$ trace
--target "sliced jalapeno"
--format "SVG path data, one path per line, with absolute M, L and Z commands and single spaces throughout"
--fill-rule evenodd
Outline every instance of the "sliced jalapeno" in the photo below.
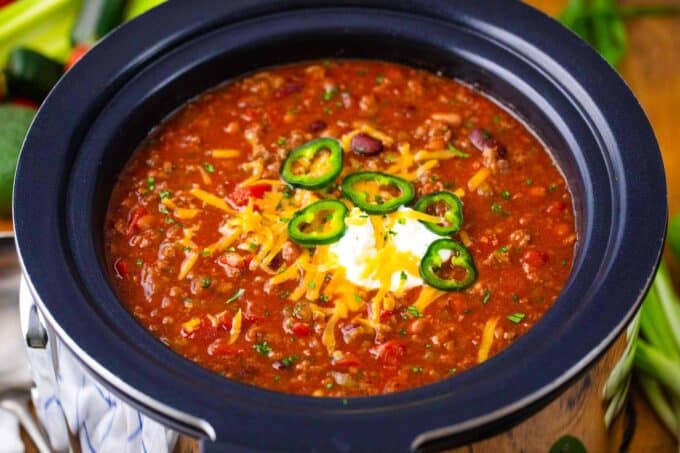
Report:
M 318 138 L 292 150 L 284 162 L 281 169 L 281 176 L 286 182 L 295 187 L 310 189 L 319 189 L 325 187 L 335 180 L 342 170 L 343 162 L 343 152 L 341 144 L 337 140 L 330 138 Z M 328 154 L 321 154 L 326 150 Z
M 327 199 L 315 202 L 295 213 L 288 225 L 288 231 L 290 239 L 299 244 L 305 246 L 309 246 L 329 244 L 338 241 L 344 234 L 346 229 L 345 218 L 348 212 L 347 208 L 341 201 Z
M 458 231 L 463 223 L 462 203 L 458 196 L 450 192 L 444 191 L 424 195 L 414 206 L 415 210 L 438 217 L 442 220 L 438 223 L 421 221 L 428 229 L 437 234 L 442 235 L 449 235 Z
M 377 172 L 359 172 L 348 175 L 342 182 L 341 189 L 344 195 L 358 207 L 369 214 L 384 214 L 393 212 L 403 205 L 407 204 L 414 198 L 415 190 L 411 183 L 401 178 L 395 176 Z
M 420 274 L 426 284 L 444 291 L 462 291 L 474 283 L 477 277 L 477 272 L 471 255 L 467 248 L 460 243 L 454 240 L 442 238 L 431 243 L 420 263 Z

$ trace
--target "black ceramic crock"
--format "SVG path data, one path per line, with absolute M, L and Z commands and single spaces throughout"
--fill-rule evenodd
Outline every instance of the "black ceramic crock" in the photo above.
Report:
M 126 401 L 173 428 L 214 441 L 203 444 L 206 449 L 231 445 L 258 449 L 300 451 L 397 451 L 459 445 L 513 426 L 548 403 L 603 353 L 634 315 L 650 283 L 662 249 L 666 220 L 665 178 L 658 147 L 648 121 L 627 86 L 594 51 L 557 23 L 522 3 L 503 0 L 378 0 L 366 1 L 248 0 L 244 1 L 178 0 L 169 2 L 119 29 L 97 46 L 64 77 L 40 109 L 21 154 L 15 186 L 14 217 L 18 247 L 29 286 L 45 319 L 98 380 Z M 501 354 L 467 372 L 438 383 L 390 395 L 350 399 L 314 398 L 276 393 L 224 379 L 173 353 L 139 325 L 118 301 L 104 271 L 102 228 L 107 201 L 118 173 L 150 129 L 186 101 L 218 83 L 264 67 L 322 57 L 385 59 L 428 69 L 469 82 L 507 105 L 542 137 L 565 174 L 574 196 L 579 238 L 574 268 L 562 295 L 537 325 Z

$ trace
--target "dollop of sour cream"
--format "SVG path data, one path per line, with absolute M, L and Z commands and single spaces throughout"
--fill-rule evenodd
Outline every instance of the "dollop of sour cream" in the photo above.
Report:
M 334 256 L 336 262 L 344 269 L 346 279 L 355 285 L 368 290 L 373 290 L 381 287 L 381 282 L 375 278 L 374 270 L 368 268 L 375 259 L 378 252 L 376 245 L 375 231 L 372 223 L 366 213 L 355 207 L 351 211 L 346 220 L 347 229 L 343 237 L 329 247 L 329 253 Z M 412 254 L 419 262 L 425 254 L 431 243 L 441 237 L 430 231 L 420 221 L 403 215 L 408 211 L 413 211 L 409 208 L 402 207 L 395 212 L 386 216 L 379 216 L 389 234 L 389 240 L 396 251 Z M 391 276 L 390 291 L 396 292 L 424 285 L 421 277 L 405 270 L 402 262 L 380 262 L 381 272 L 389 272 Z

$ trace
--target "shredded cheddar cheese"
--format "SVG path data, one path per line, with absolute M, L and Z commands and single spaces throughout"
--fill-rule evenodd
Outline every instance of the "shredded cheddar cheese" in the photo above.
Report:
M 231 208 L 225 200 L 211 193 L 205 191 L 199 188 L 192 188 L 189 193 L 203 202 L 208 205 L 224 211 L 228 213 L 235 213 L 235 210 Z
M 212 150 L 210 153 L 213 158 L 220 159 L 226 159 L 238 157 L 240 155 L 240 151 L 233 149 L 215 149 L 217 150 Z
M 241 331 L 242 319 L 242 312 L 240 308 L 232 320 L 232 324 L 230 332 L 229 344 L 233 344 L 237 340 L 239 336 Z
M 446 293 L 429 286 L 423 286 L 419 295 L 416 301 L 413 305 L 417 308 L 420 313 L 424 313 L 427 307 L 436 300 L 440 297 Z
M 472 177 L 468 182 L 468 190 L 472 191 L 476 190 L 487 178 L 490 174 L 490 170 L 485 167 L 478 170 Z
M 494 340 L 495 330 L 497 324 L 499 320 L 498 316 L 488 319 L 483 329 L 481 343 L 478 352 L 478 363 L 482 363 L 487 359 Z

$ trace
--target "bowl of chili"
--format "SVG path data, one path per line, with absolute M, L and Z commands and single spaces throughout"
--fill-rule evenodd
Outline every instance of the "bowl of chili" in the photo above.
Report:
M 666 223 L 665 179 L 656 141 L 644 114 L 625 84 L 593 51 L 555 23 L 525 5 L 502 2 L 388 2 L 252 1 L 238 6 L 199 0 L 189 3 L 173 1 L 119 29 L 91 51 L 54 89 L 39 112 L 19 160 L 14 198 L 16 237 L 26 279 L 46 322 L 89 371 L 116 394 L 168 425 L 207 439 L 205 449 L 234 445 L 264 449 L 377 449 L 398 450 L 443 448 L 487 437 L 526 419 L 557 397 L 610 347 L 636 312 L 659 260 Z M 541 319 L 503 352 L 463 373 L 403 392 L 348 398 L 321 398 L 270 391 L 219 376 L 174 353 L 155 338 L 125 310 L 111 282 L 103 231 L 111 193 L 126 163 L 150 130 L 187 101 L 219 84 L 260 69 L 325 58 L 391 61 L 458 79 L 499 100 L 541 137 L 567 182 L 573 202 L 574 227 L 578 235 L 572 266 L 559 297 Z M 339 179 L 344 163 L 341 144 L 328 136 L 290 150 L 280 169 L 281 179 L 297 190 L 322 190 L 337 180 L 339 192 L 357 208 L 374 217 L 394 215 L 405 204 L 427 216 L 423 224 L 432 234 L 457 235 L 468 208 L 453 191 L 421 193 L 406 178 L 362 168 Z M 420 263 L 420 276 L 440 291 L 463 291 L 475 282 L 480 265 L 461 242 L 444 236 L 430 244 Z M 291 240 L 303 247 L 323 247 L 344 235 L 347 204 L 326 198 L 297 211 L 286 227 Z M 325 151 L 328 171 L 302 173 L 295 168 Z M 356 154 L 363 158 L 382 153 L 370 139 L 357 139 Z M 369 182 L 390 188 L 387 202 L 358 189 Z M 466 271 L 449 278 L 441 277 L 444 256 L 453 256 L 451 264 Z M 483 146 L 489 138 L 472 132 L 468 141 Z M 308 230 L 320 216 L 326 221 L 322 232 Z M 497 202 L 491 213 L 504 216 L 504 206 Z M 291 355 L 280 360 L 284 367 L 297 360 Z M 155 191 L 156 180 L 147 179 L 146 190 Z M 514 313 L 510 322 L 522 321 L 524 314 Z M 444 212 L 435 224 L 431 213 Z

